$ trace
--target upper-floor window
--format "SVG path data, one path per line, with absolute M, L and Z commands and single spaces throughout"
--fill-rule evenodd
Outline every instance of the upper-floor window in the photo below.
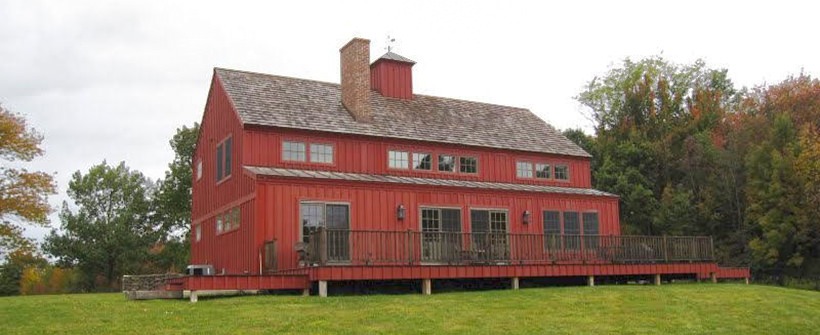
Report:
M 195 227 L 195 241 L 198 242 L 201 240 L 202 235 L 201 224 L 197 224 Z
M 459 168 L 461 173 L 477 173 L 477 158 L 473 157 L 460 157 L 459 162 Z
M 516 163 L 516 173 L 517 177 L 522 178 L 532 178 L 533 174 L 533 167 L 532 163 L 528 162 L 522 162 L 520 161 Z
M 444 172 L 453 172 L 455 171 L 456 163 L 455 156 L 449 155 L 439 155 L 438 158 L 439 158 L 438 165 L 438 170 Z
M 230 231 L 235 230 L 239 228 L 241 223 L 241 213 L 239 207 L 235 207 L 223 213 L 217 214 L 216 219 L 216 230 L 217 234 L 219 234 Z
M 551 178 L 551 166 L 548 164 L 535 164 L 535 174 L 536 178 L 544 179 L 548 179 Z
M 326 144 L 319 144 L 311 143 L 310 146 L 310 161 L 316 163 L 333 163 L 333 146 Z
M 568 166 L 566 165 L 556 165 L 555 168 L 555 179 L 560 180 L 567 180 L 569 179 Z
M 401 169 L 409 169 L 409 153 L 405 151 L 394 151 L 392 150 L 388 152 L 388 165 L 390 168 Z
M 200 180 L 202 177 L 202 173 L 203 173 L 202 169 L 203 169 L 202 161 L 201 159 L 197 159 L 196 167 L 195 170 L 196 176 L 196 180 Z
M 428 153 L 413 153 L 412 158 L 413 156 L 413 168 L 417 170 L 431 170 L 432 166 L 432 155 Z
M 306 146 L 304 142 L 283 141 L 282 159 L 286 161 L 295 161 L 304 162 L 306 159 Z
M 216 181 L 220 181 L 230 176 L 232 171 L 232 137 L 228 137 L 217 145 L 216 154 Z

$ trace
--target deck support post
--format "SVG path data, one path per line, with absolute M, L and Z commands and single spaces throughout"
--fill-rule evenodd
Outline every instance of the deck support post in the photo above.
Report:
M 514 290 L 518 290 L 519 288 L 519 277 L 513 277 L 512 279 L 512 283 L 511 283 L 513 291 Z
M 716 283 L 718 282 L 717 280 L 717 276 L 716 272 L 711 272 L 710 275 L 711 281 L 712 283 Z
M 655 274 L 654 281 L 655 285 L 661 285 L 661 275 L 659 274 Z
M 302 292 L 302 296 L 306 296 L 304 297 L 310 296 L 310 288 L 308 287 L 309 288 L 304 288 Z
M 594 287 L 595 285 L 595 277 L 593 275 L 589 275 L 587 278 L 587 285 L 591 287 Z
M 748 285 L 750 284 L 750 278 L 748 277 L 743 278 L 745 279 L 745 284 Z
M 197 292 L 193 290 L 190 293 L 190 302 L 192 303 L 196 303 L 198 300 Z
M 327 281 L 321 280 L 318 283 L 319 292 L 319 296 L 322 297 L 327 297 L 327 289 L 328 285 Z
M 422 294 L 425 295 L 430 295 L 432 291 L 432 280 L 430 279 L 423 279 L 422 282 Z

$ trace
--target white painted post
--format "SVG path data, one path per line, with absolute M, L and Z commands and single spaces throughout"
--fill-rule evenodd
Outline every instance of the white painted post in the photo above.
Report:
M 310 288 L 304 288 L 302 292 L 302 296 L 310 296 Z
M 192 303 L 196 303 L 198 301 L 197 292 L 192 290 L 190 293 L 190 302 Z
M 717 282 L 717 277 L 716 272 L 711 272 L 710 275 L 712 283 L 717 283 L 718 281 Z
M 588 286 L 593 287 L 595 286 L 595 277 L 593 275 L 589 275 L 591 276 L 588 276 L 587 281 Z
M 432 280 L 430 279 L 423 279 L 422 282 L 422 294 L 425 295 L 430 295 L 432 291 Z
M 513 277 L 512 280 L 512 289 L 514 290 L 518 290 L 519 288 L 519 277 Z
M 655 274 L 655 278 L 654 279 L 655 285 L 661 285 L 661 275 L 659 274 Z
M 327 281 L 319 281 L 319 296 L 322 297 L 327 297 L 327 285 L 328 285 Z
M 749 277 L 745 277 L 745 284 L 748 285 L 750 284 L 750 279 Z

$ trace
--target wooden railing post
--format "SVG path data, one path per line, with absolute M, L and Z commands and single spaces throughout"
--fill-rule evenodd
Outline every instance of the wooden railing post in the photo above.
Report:
M 714 253 L 713 237 L 709 235 L 709 255 L 708 254 L 709 260 L 715 260 Z
M 662 240 L 663 255 L 664 261 L 668 263 L 669 261 L 668 250 L 668 246 L 667 235 L 663 235 Z
M 326 265 L 328 258 L 328 247 L 327 230 L 323 227 L 318 228 L 319 242 L 319 254 L 320 258 L 319 261 L 321 265 Z
M 406 237 L 405 239 L 407 256 L 408 264 L 410 265 L 413 263 L 414 249 L 412 238 L 412 231 L 408 229 L 406 232 Z

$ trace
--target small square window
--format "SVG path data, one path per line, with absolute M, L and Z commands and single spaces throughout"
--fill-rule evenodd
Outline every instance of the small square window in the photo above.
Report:
M 432 155 L 427 153 L 413 153 L 413 168 L 416 170 L 431 170 L 432 166 Z
M 196 180 L 200 180 L 202 177 L 202 173 L 203 173 L 202 169 L 203 167 L 201 158 L 197 160 L 196 169 Z
M 409 169 L 409 153 L 404 151 L 392 151 L 392 150 L 388 152 L 388 162 L 390 168 L 399 169 Z
M 306 159 L 306 146 L 304 142 L 299 142 L 283 141 L 282 159 L 286 161 L 297 161 L 304 162 Z
M 201 225 L 199 224 L 197 224 L 195 230 L 195 241 L 198 242 L 201 240 L 202 233 L 201 229 Z
M 532 178 L 533 176 L 533 167 L 532 163 L 528 162 L 517 162 L 516 165 L 516 174 L 518 178 Z
M 449 155 L 439 155 L 438 168 L 439 171 L 448 172 L 455 172 L 456 163 L 455 156 Z
M 544 179 L 548 179 L 551 178 L 551 166 L 548 164 L 536 164 L 535 166 L 536 174 L 536 178 Z
M 216 217 L 216 231 L 218 235 L 224 231 L 223 222 L 223 216 L 220 214 L 219 213 Z
M 310 144 L 310 161 L 317 163 L 333 163 L 333 146 L 325 144 Z
M 567 180 L 569 179 L 568 172 L 568 166 L 566 165 L 556 165 L 555 168 L 555 179 L 560 180 Z
M 460 157 L 459 164 L 459 169 L 461 173 L 477 173 L 477 158 L 473 157 Z

